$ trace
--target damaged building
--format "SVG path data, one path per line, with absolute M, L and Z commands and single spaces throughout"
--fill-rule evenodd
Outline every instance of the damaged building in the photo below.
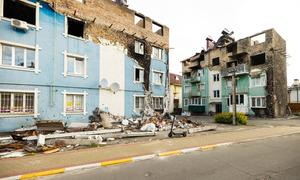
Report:
M 96 106 L 102 110 L 118 116 L 130 117 L 141 113 L 146 105 L 151 110 L 163 111 L 165 104 L 164 99 L 168 90 L 168 74 L 169 28 L 142 14 L 128 8 L 126 1 L 97 0 L 0 0 L 0 131 L 10 131 L 14 129 L 33 125 L 36 120 L 62 120 L 66 123 L 77 122 L 88 122 Z
M 209 36 L 206 40 L 207 48 L 189 58 L 182 61 L 183 81 L 183 111 L 187 111 L 192 113 L 213 114 L 223 112 L 232 112 L 232 78 L 234 74 L 236 78 L 236 103 L 237 111 L 250 115 L 274 117 L 278 117 L 286 115 L 287 105 L 287 95 L 286 91 L 287 87 L 286 62 L 286 44 L 284 39 L 273 29 L 266 30 L 248 37 L 236 41 L 232 36 L 234 34 L 225 29 L 222 33 L 221 37 L 215 42 Z

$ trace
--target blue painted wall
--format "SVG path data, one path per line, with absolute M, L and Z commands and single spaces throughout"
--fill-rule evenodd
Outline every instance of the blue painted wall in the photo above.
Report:
M 40 91 L 38 101 L 38 118 L 45 120 L 50 119 L 63 120 L 68 123 L 73 121 L 88 122 L 88 117 L 98 105 L 99 93 L 98 89 L 99 81 L 99 46 L 89 41 L 82 40 L 64 36 L 64 16 L 55 12 L 45 3 L 41 3 L 42 7 L 40 10 L 40 22 L 41 30 L 30 29 L 26 32 L 17 31 L 10 26 L 10 22 L 3 20 L 0 21 L 0 40 L 4 40 L 10 42 L 33 46 L 38 45 L 41 49 L 39 52 L 39 65 L 40 73 L 8 69 L 4 69 L 0 67 L 0 89 L 15 89 L 22 90 L 27 89 L 32 90 L 36 87 Z M 62 92 L 65 90 L 68 92 L 81 92 L 85 91 L 88 93 L 86 101 L 87 115 L 71 115 L 63 116 L 63 96 Z M 87 70 L 88 78 L 63 76 L 64 60 L 63 50 L 69 53 L 87 56 Z M 33 116 L 11 117 L 6 117 L 0 116 L 0 131 L 9 131 L 24 126 L 32 125 L 34 122 Z

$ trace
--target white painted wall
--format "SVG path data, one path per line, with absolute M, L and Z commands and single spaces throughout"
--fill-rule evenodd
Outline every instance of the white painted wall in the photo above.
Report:
M 107 110 L 114 115 L 125 116 L 125 91 L 124 93 L 125 85 L 125 56 L 124 52 L 117 47 L 108 45 L 109 46 L 104 46 L 100 45 L 100 72 L 99 77 L 100 75 L 100 82 L 104 77 L 108 82 L 109 87 L 113 83 L 118 83 L 120 87 L 120 91 L 114 93 L 108 89 L 100 88 L 99 106 L 101 110 Z
M 222 96 L 221 87 L 221 75 L 219 71 L 208 71 L 209 89 L 209 103 L 216 102 L 221 102 L 221 94 Z M 218 98 L 214 98 L 214 90 L 219 90 L 220 92 L 220 97 Z M 211 104 L 210 106 L 209 104 L 209 111 L 215 112 L 216 111 L 215 106 L 215 104 Z M 214 82 L 214 78 L 213 75 L 215 74 L 219 74 L 219 81 Z
M 244 94 L 244 104 L 237 104 L 236 107 L 236 112 L 239 112 L 247 114 L 249 113 L 249 106 L 250 108 L 249 102 L 251 102 L 251 100 L 247 94 Z M 229 107 L 229 112 L 233 112 L 233 107 L 231 104 Z
M 177 91 L 176 98 L 177 99 L 179 99 L 179 108 L 182 108 L 182 87 L 180 86 L 170 85 L 170 101 L 169 108 L 169 112 L 173 112 L 174 108 L 174 97 L 175 99 L 174 95 L 175 89 L 176 87 L 176 93 Z

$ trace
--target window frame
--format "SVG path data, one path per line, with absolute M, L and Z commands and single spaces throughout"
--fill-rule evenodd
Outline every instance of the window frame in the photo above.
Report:
M 134 43 L 134 52 L 137 54 L 141 55 L 145 55 L 145 43 L 141 41 L 137 40 L 135 40 Z M 141 50 L 140 46 L 141 48 L 141 45 L 143 45 L 143 49 Z M 136 46 L 139 46 L 139 48 L 138 50 Z M 141 52 L 142 51 L 144 52 Z
M 134 112 L 139 113 L 145 109 L 145 95 L 133 95 L 133 99 L 134 101 L 133 102 L 133 106 Z M 138 107 L 137 109 L 136 104 L 136 98 L 143 98 L 144 102 L 144 107 Z M 140 106 L 140 103 L 139 104 Z
M 143 71 L 142 75 L 143 74 L 144 75 L 144 68 L 140 67 L 134 66 L 134 74 L 133 72 L 134 76 L 133 79 L 134 77 L 133 82 L 136 83 L 144 83 L 144 77 L 143 75 L 143 80 L 142 81 L 140 80 L 141 81 L 136 81 L 136 69 L 140 69 L 138 70 Z M 141 75 L 140 71 L 139 74 Z
M 163 60 L 163 49 L 155 46 L 152 46 L 152 50 L 151 57 L 153 59 L 159 60 Z M 154 49 L 157 49 L 158 51 L 158 53 L 160 57 L 154 57 Z
M 265 73 L 261 73 L 259 77 L 251 78 L 250 76 L 250 88 L 259 87 L 266 87 L 267 85 L 267 74 Z M 256 83 L 256 80 L 257 82 L 259 78 L 259 84 Z
M 219 82 L 220 80 L 220 74 L 213 74 L 213 81 L 215 82 Z
M 38 45 L 34 46 L 17 43 L 6 41 L 0 40 L 0 68 L 11 69 L 25 71 L 31 71 L 36 73 L 40 73 L 41 72 L 39 69 L 39 52 L 41 49 Z M 7 65 L 3 64 L 2 59 L 3 54 L 2 53 L 2 49 L 3 45 L 10 46 L 11 46 L 12 50 L 11 65 Z M 23 67 L 21 66 L 16 66 L 15 63 L 15 47 L 24 49 L 23 54 L 24 63 Z M 35 59 L 34 58 L 35 63 L 35 67 L 33 68 L 28 68 L 24 66 L 26 66 L 27 54 L 27 49 L 33 50 L 34 51 Z M 25 50 L 26 48 L 26 52 L 25 54 Z
M 250 103 L 251 101 L 250 106 L 252 108 L 266 108 L 267 106 L 267 98 L 264 96 L 251 96 L 250 99 L 251 100 Z M 255 99 L 255 106 L 253 106 L 252 101 L 252 99 Z M 260 99 L 260 106 L 257 106 L 258 99 Z M 266 106 L 263 106 L 263 98 L 264 100 L 264 105 Z
M 68 18 L 74 19 L 75 20 L 84 22 L 85 25 L 86 23 L 86 21 L 84 21 L 81 19 L 73 17 L 66 15 L 64 17 L 64 32 L 62 33 L 64 37 L 68 37 L 79 40 L 84 41 L 88 41 L 90 40 L 83 37 L 78 37 L 70 34 L 68 34 Z M 83 32 L 83 36 L 84 36 L 84 30 Z
M 40 26 L 40 8 L 42 8 L 42 7 L 38 1 L 36 2 L 35 3 L 27 0 L 18 0 L 20 1 L 26 4 L 26 5 L 35 7 L 35 23 L 34 25 L 32 24 L 27 23 L 28 27 L 33 28 L 36 30 L 41 30 L 42 28 Z M 4 20 L 10 22 L 11 22 L 13 18 L 10 18 L 4 17 L 4 0 L 0 0 L 0 20 Z M 22 21 L 21 19 L 20 21 Z
M 216 98 L 220 98 L 220 90 L 213 90 L 213 97 Z
M 157 70 L 152 70 L 152 83 L 155 85 L 164 86 L 164 78 L 165 80 L 164 75 L 165 73 L 161 71 Z M 163 82 L 159 83 L 155 82 L 154 76 L 155 72 L 157 75 L 158 73 L 162 75 L 161 77 L 161 81 Z
M 88 78 L 88 72 L 87 63 L 88 57 L 85 55 L 81 56 L 83 55 L 74 54 L 72 53 L 68 53 L 66 50 L 63 52 L 64 58 L 64 72 L 62 73 L 64 77 L 69 76 L 73 77 L 77 77 Z M 74 73 L 72 74 L 68 73 L 68 57 L 78 58 L 83 59 L 84 63 L 83 61 L 84 66 L 83 69 L 83 74 L 78 74 Z M 74 65 L 74 72 L 76 67 Z M 75 62 L 74 63 L 75 65 Z
M 145 17 L 139 14 L 135 13 L 134 18 L 134 23 L 137 27 L 138 26 L 142 28 L 145 28 Z M 143 21 L 143 25 L 142 26 L 138 25 L 138 22 L 136 22 L 136 19 L 139 18 Z
M 87 97 L 88 93 L 86 91 L 80 92 L 70 92 L 65 90 L 62 92 L 63 96 L 63 110 L 62 114 L 63 116 L 70 115 L 85 115 L 87 114 L 86 107 Z M 83 95 L 83 111 L 77 112 L 73 111 L 75 112 L 68 112 L 67 109 L 67 104 L 66 106 L 67 100 L 67 95 Z
M 29 93 L 34 95 L 33 108 L 33 113 L 20 112 L 14 113 L 0 113 L 0 117 L 10 117 L 27 116 L 32 116 L 36 118 L 37 118 L 39 114 L 38 111 L 38 98 L 40 91 L 36 88 L 32 90 L 26 90 L 8 89 L 0 89 L 0 92 L 3 93 L 8 93 L 13 94 L 22 93 L 23 95 L 23 109 L 25 105 L 26 106 L 24 103 L 26 103 L 26 98 L 24 98 L 24 95 L 26 95 L 26 93 Z M 10 101 L 10 108 L 13 109 L 14 107 L 14 95 L 12 95 Z M 0 97 L 0 107 L 1 105 L 1 95 Z
M 152 104 L 154 109 L 157 110 L 161 110 L 165 107 L 163 107 L 164 99 L 163 98 L 165 97 L 161 96 L 153 96 L 152 99 Z M 162 106 L 159 108 L 156 107 L 156 103 L 157 99 L 159 102 L 159 106 Z

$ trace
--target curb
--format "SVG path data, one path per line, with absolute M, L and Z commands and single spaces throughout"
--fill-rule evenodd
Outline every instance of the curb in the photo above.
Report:
M 2 178 L 0 178 L 2 180 L 7 180 L 26 179 L 30 179 L 42 176 L 46 176 L 64 173 L 67 172 L 71 172 L 77 170 L 89 169 L 96 168 L 103 166 L 104 167 L 108 166 L 121 164 L 135 162 L 152 159 L 158 157 L 165 157 L 179 155 L 189 153 L 196 151 L 202 151 L 211 150 L 217 147 L 226 146 L 233 144 L 232 142 L 228 142 L 230 143 L 225 143 L 195 147 L 178 150 L 173 151 L 169 151 L 155 154 L 151 154 L 147 155 L 132 157 L 122 159 L 118 159 L 109 161 L 105 161 L 97 163 L 87 164 L 78 166 L 74 166 L 65 168 L 54 169 L 45 171 L 30 173 L 21 175 Z
M 2 178 L 0 178 L 0 180 L 7 180 L 26 179 L 30 179 L 42 176 L 46 176 L 64 173 L 67 172 L 71 172 L 75 170 L 89 169 L 93 168 L 97 168 L 102 166 L 104 167 L 108 166 L 121 164 L 135 162 L 152 159 L 157 157 L 162 158 L 170 156 L 182 155 L 183 154 L 190 153 L 196 151 L 205 151 L 212 150 L 219 147 L 228 146 L 235 144 L 244 143 L 253 141 L 257 140 L 261 140 L 269 138 L 277 137 L 300 133 L 300 132 L 295 133 L 294 131 L 293 133 L 289 133 L 282 135 L 276 135 L 258 138 L 248 139 L 237 142 L 231 142 L 215 144 L 208 145 L 196 147 L 187 148 L 178 150 L 163 152 L 154 154 L 150 154 L 141 156 L 130 157 L 126 158 L 107 161 L 105 161 L 97 163 L 87 164 L 78 166 L 74 166 L 65 168 L 54 169 L 45 171 L 30 173 L 21 175 L 13 176 Z

